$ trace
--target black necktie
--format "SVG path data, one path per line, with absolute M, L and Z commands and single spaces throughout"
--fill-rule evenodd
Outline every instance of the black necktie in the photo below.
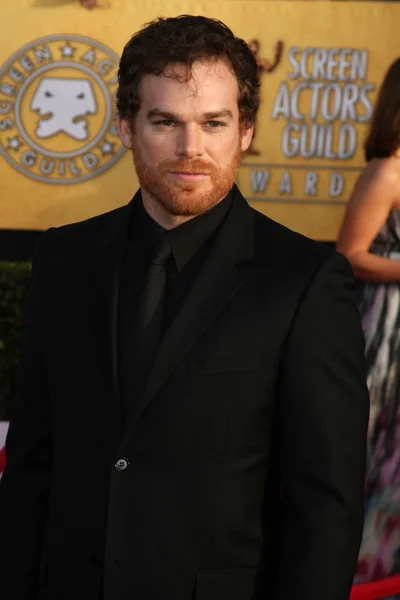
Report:
M 122 357 L 120 383 L 125 415 L 129 415 L 144 386 L 149 369 L 153 360 L 162 335 L 163 325 L 167 271 L 167 263 L 172 251 L 169 238 L 165 234 L 157 247 L 148 269 L 142 289 L 139 295 L 138 305 L 132 320 L 124 334 L 124 345 Z

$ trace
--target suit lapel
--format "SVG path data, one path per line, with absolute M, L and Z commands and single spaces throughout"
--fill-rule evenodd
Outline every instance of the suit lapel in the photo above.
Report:
M 127 424 L 127 432 L 145 408 L 152 400 L 196 342 L 219 315 L 222 310 L 244 284 L 246 280 L 238 268 L 239 263 L 250 260 L 254 253 L 254 227 L 253 212 L 235 188 L 233 204 L 212 248 L 205 261 L 197 278 L 189 291 L 181 309 L 164 336 L 149 374 L 143 394 Z
M 113 216 L 114 220 L 112 224 L 107 223 L 103 231 L 99 234 L 94 247 L 90 269 L 93 294 L 93 313 L 90 317 L 92 321 L 93 335 L 95 342 L 95 351 L 98 355 L 101 373 L 105 383 L 106 393 L 110 403 L 109 412 L 116 428 L 115 435 L 119 437 L 123 427 L 123 420 L 122 409 L 118 389 L 117 331 L 118 296 L 120 267 L 125 247 L 129 221 L 135 197 L 131 203 L 118 210 Z

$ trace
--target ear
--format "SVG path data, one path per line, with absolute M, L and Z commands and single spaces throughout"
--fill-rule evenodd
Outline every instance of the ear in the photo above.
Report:
M 241 135 L 241 151 L 244 152 L 248 149 L 251 143 L 253 137 L 254 131 L 254 125 L 253 125 L 248 128 L 242 130 Z
M 129 122 L 125 119 L 118 117 L 117 124 L 119 133 L 122 143 L 126 149 L 132 149 L 133 140 L 133 136 Z

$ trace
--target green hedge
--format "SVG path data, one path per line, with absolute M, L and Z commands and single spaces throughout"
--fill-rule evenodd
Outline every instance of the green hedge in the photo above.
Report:
M 0 420 L 8 420 L 11 404 L 15 389 L 16 375 L 18 365 L 23 317 L 28 292 L 31 264 L 27 263 L 10 263 L 0 262 Z

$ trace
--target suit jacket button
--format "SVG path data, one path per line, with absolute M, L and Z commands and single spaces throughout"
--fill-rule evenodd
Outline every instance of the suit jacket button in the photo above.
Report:
M 101 559 L 98 555 L 94 555 L 94 554 L 90 556 L 90 560 L 93 565 L 97 568 L 101 568 L 103 567 L 103 563 Z
M 129 464 L 129 462 L 126 458 L 122 457 L 123 458 L 118 459 L 115 464 L 114 466 L 116 470 L 121 472 L 122 471 L 126 470 Z

